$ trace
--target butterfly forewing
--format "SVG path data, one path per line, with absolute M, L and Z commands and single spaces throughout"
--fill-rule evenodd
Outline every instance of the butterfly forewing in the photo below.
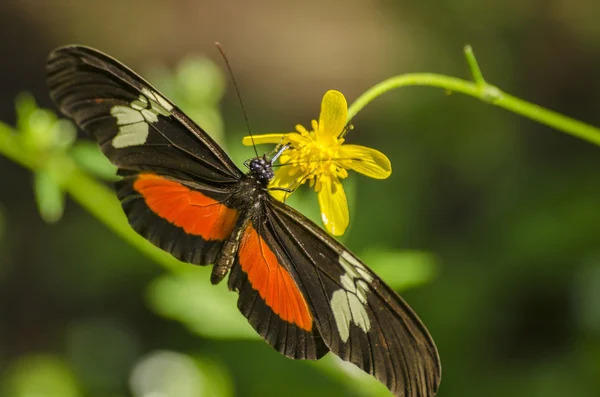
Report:
M 212 182 L 216 185 L 229 182 L 234 183 L 243 175 L 217 144 L 198 126 L 146 81 L 117 61 L 95 50 L 80 46 L 68 46 L 57 49 L 50 55 L 47 66 L 47 79 L 51 96 L 62 112 L 72 118 L 79 127 L 94 137 L 108 158 L 118 167 L 126 170 L 165 172 L 176 175 L 193 177 Z

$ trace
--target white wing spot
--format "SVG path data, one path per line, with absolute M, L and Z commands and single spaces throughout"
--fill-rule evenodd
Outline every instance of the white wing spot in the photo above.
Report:
M 346 343 L 350 333 L 350 324 L 353 323 L 365 332 L 368 332 L 371 324 L 365 306 L 367 303 L 367 292 L 369 289 L 369 284 L 373 279 L 373 277 L 363 264 L 348 252 L 346 251 L 340 255 L 339 262 L 345 271 L 340 278 L 342 288 L 334 292 L 330 303 L 341 339 Z
M 351 312 L 346 292 L 342 289 L 341 289 L 334 292 L 331 301 L 331 305 L 336 323 L 340 336 L 345 343 L 349 337 L 349 326 L 352 319 L 351 316 Z
M 143 94 L 144 94 L 149 98 L 166 110 L 166 113 L 170 112 L 173 108 L 173 105 L 166 99 L 156 92 L 151 91 L 145 87 L 141 90 Z
M 137 99 L 131 102 L 129 106 L 116 105 L 112 107 L 110 113 L 116 119 L 119 130 L 117 134 L 112 141 L 112 146 L 116 148 L 125 148 L 125 147 L 142 145 L 146 142 L 149 132 L 149 124 L 158 122 L 158 115 L 168 117 L 171 115 L 170 111 L 174 108 L 168 101 L 157 93 L 146 88 L 142 88 L 142 95 Z

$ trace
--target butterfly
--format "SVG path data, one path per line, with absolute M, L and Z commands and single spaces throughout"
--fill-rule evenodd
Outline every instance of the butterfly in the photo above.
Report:
M 247 161 L 247 173 L 242 172 L 212 138 L 170 101 L 137 74 L 116 60 L 94 49 L 83 46 L 72 45 L 56 49 L 49 56 L 47 64 L 47 81 L 51 97 L 60 111 L 96 140 L 104 154 L 117 168 L 121 178 L 116 184 L 117 195 L 131 227 L 143 237 L 181 261 L 202 266 L 213 264 L 210 281 L 215 285 L 228 276 L 228 288 L 239 293 L 237 306 L 258 334 L 275 349 L 289 358 L 317 360 L 330 351 L 374 376 L 396 396 L 423 397 L 436 395 L 441 377 L 441 365 L 436 347 L 425 326 L 406 303 L 353 253 L 303 215 L 270 195 L 268 185 L 273 176 L 273 162 L 285 147 L 272 157 L 258 156 Z

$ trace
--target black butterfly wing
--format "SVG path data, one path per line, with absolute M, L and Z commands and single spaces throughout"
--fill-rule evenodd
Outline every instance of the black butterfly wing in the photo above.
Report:
M 243 175 L 224 152 L 206 133 L 152 86 L 130 69 L 112 58 L 92 48 L 81 46 L 66 46 L 51 52 L 47 64 L 47 81 L 52 98 L 62 113 L 74 120 L 79 127 L 95 139 L 108 159 L 119 168 L 119 174 L 125 177 L 117 185 L 119 197 L 132 227 L 144 237 L 181 260 L 204 265 L 214 261 L 223 241 L 233 229 L 238 213 L 228 204 L 232 189 Z
M 80 128 L 94 137 L 109 160 L 121 169 L 137 171 L 153 171 L 199 178 L 204 181 L 219 184 L 236 181 L 243 175 L 225 153 L 208 135 L 173 104 L 142 78 L 118 61 L 92 48 L 81 46 L 66 46 L 51 52 L 47 64 L 47 80 L 51 96 L 63 114 L 73 119 Z
M 257 267 L 242 263 L 248 254 L 241 250 L 230 280 L 230 287 L 240 290 L 249 289 L 260 297 L 260 309 L 279 314 L 278 321 L 286 323 L 282 317 L 288 317 L 287 322 L 317 335 L 328 349 L 343 359 L 351 362 L 372 375 L 389 388 L 394 395 L 406 397 L 426 397 L 435 395 L 440 381 L 441 369 L 436 347 L 426 328 L 417 316 L 396 292 L 389 287 L 353 254 L 308 219 L 290 207 L 273 199 L 266 203 L 264 213 L 253 221 L 253 227 L 277 260 L 271 261 L 287 271 L 295 283 L 292 289 L 296 288 L 305 300 L 310 314 L 310 322 L 298 315 L 290 317 L 288 304 L 290 293 L 284 294 L 284 298 L 268 300 L 276 283 L 261 282 L 263 277 L 257 276 Z M 238 305 L 254 326 L 266 340 L 283 353 L 282 346 L 297 345 L 298 335 L 294 334 L 290 340 L 286 340 L 279 327 L 275 328 L 275 336 L 265 329 L 265 324 L 260 321 L 263 317 L 247 306 L 241 294 Z

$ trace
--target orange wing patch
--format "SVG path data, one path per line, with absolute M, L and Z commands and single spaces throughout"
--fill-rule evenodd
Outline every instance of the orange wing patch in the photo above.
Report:
M 275 255 L 250 224 L 244 233 L 238 253 L 241 267 L 246 274 L 253 288 L 257 291 L 265 302 L 281 319 L 294 324 L 307 331 L 312 331 L 312 318 L 303 295 L 288 272 L 278 261 Z
M 198 191 L 193 190 L 179 183 L 154 174 L 140 174 L 133 185 L 134 190 L 142 195 L 147 206 L 160 217 L 181 228 L 187 233 L 200 236 L 206 240 L 224 240 L 230 236 L 238 218 L 238 212 L 205 195 Z

